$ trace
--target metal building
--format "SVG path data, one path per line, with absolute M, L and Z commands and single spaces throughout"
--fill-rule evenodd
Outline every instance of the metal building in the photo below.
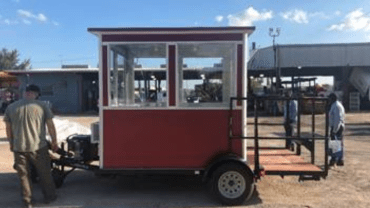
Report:
M 48 101 L 51 105 L 53 112 L 59 114 L 73 114 L 98 111 L 97 107 L 98 97 L 98 68 L 75 68 L 71 69 L 61 68 L 55 68 L 53 69 L 39 69 L 6 71 L 10 74 L 17 76 L 19 84 L 19 92 L 22 94 L 28 84 L 35 84 L 39 86 L 41 90 L 40 100 Z
M 281 77 L 289 77 L 294 78 L 306 76 L 331 76 L 334 78 L 333 89 L 342 93 L 342 102 L 347 110 L 364 109 L 370 109 L 369 95 L 370 79 L 370 60 L 368 57 L 370 53 L 370 43 L 354 43 L 350 44 L 310 44 L 288 45 L 276 45 L 276 54 L 273 47 L 269 47 L 255 50 L 251 52 L 251 57 L 248 63 L 249 75 L 259 76 L 261 74 L 272 77 L 279 73 Z M 276 56 L 276 66 L 274 66 L 274 53 Z

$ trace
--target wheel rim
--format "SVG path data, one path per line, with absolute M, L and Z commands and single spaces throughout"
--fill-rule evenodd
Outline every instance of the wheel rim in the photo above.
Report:
M 218 183 L 218 188 L 221 195 L 227 198 L 237 198 L 241 196 L 244 192 L 246 188 L 246 184 L 245 179 L 241 173 L 234 171 L 227 171 L 220 176 Z

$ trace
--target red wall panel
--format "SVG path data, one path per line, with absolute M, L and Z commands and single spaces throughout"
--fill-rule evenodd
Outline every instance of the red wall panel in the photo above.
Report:
M 103 115 L 104 134 L 103 137 L 103 165 L 104 169 L 145 168 L 204 168 L 210 160 L 218 154 L 228 152 L 229 148 L 229 111 L 227 110 L 104 110 Z M 240 134 L 240 118 L 241 111 L 233 111 L 233 124 L 234 134 Z M 241 140 L 233 140 L 231 144 L 234 152 L 240 155 L 241 151 Z

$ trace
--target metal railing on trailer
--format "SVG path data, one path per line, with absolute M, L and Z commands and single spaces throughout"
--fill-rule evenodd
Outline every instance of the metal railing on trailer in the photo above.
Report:
M 230 139 L 237 139 L 254 140 L 254 172 L 257 178 L 261 176 L 261 171 L 264 171 L 266 175 L 278 175 L 282 176 L 289 175 L 295 175 L 300 176 L 300 180 L 310 179 L 308 177 L 313 177 L 314 179 L 325 178 L 327 177 L 329 168 L 328 162 L 329 140 L 329 131 L 328 100 L 327 98 L 317 97 L 299 97 L 293 98 L 269 96 L 270 97 L 234 97 L 230 98 L 230 118 L 229 125 Z M 315 166 L 315 143 L 319 140 L 324 141 L 324 163 L 323 167 L 319 167 L 321 171 L 301 171 L 273 170 L 275 171 L 264 170 L 260 163 L 260 150 L 263 149 L 259 147 L 260 140 L 286 140 L 289 139 L 295 141 L 297 145 L 296 155 L 301 155 L 301 148 L 302 144 L 311 154 L 311 164 Z M 259 114 L 257 108 L 258 102 L 267 100 L 272 101 L 282 101 L 286 103 L 292 100 L 298 100 L 297 127 L 297 132 L 295 136 L 272 137 L 262 136 L 259 135 L 259 125 L 264 125 L 258 122 Z M 254 105 L 254 136 L 233 135 L 232 122 L 232 113 L 235 100 L 239 103 L 242 101 L 252 101 Z M 312 126 L 311 130 L 312 132 L 311 136 L 301 136 L 301 123 L 302 101 L 311 101 L 312 105 L 311 111 L 312 119 Z M 316 122 L 315 115 L 315 104 L 317 100 L 325 103 L 325 132 L 323 136 L 319 136 L 315 135 L 315 126 Z M 289 116 L 289 109 L 288 111 L 288 118 Z

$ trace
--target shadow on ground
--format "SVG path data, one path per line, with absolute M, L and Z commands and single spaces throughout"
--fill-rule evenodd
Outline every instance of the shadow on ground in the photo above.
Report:
M 208 185 L 201 183 L 201 179 L 196 177 L 152 176 L 118 176 L 114 178 L 109 177 L 107 178 L 96 177 L 92 172 L 82 171 L 76 171 L 67 177 L 62 187 L 57 190 L 58 197 L 57 201 L 50 205 L 53 207 L 152 207 L 160 208 L 175 207 L 218 207 L 222 205 L 209 193 Z M 0 207 L 18 207 L 21 205 L 20 194 L 20 187 L 16 173 L 5 173 L 0 175 Z M 46 207 L 42 202 L 43 198 L 40 187 L 36 184 L 34 187 L 34 196 L 37 207 Z M 255 191 L 251 199 L 243 205 L 247 206 L 252 206 L 262 203 L 257 191 Z

